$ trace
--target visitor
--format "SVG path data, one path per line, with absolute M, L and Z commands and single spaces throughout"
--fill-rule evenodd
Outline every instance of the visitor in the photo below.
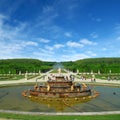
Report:
M 108 81 L 110 81 L 110 77 L 108 75 Z

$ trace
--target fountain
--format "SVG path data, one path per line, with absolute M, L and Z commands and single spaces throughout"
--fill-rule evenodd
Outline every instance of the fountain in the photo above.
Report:
M 47 82 L 41 85 L 38 84 L 37 79 L 36 80 L 36 84 L 35 84 L 33 89 L 28 90 L 24 90 L 22 93 L 22 94 L 24 97 L 28 97 L 31 100 L 35 102 L 46 104 L 55 108 L 58 110 L 62 110 L 67 106 L 69 107 L 74 105 L 78 103 L 89 101 L 89 100 L 98 96 L 100 94 L 96 91 L 93 91 L 84 83 L 79 84 L 74 82 L 74 76 L 72 75 L 63 75 L 61 74 L 61 70 L 59 67 L 58 72 L 58 74 L 50 74 L 48 77 L 48 78 Z M 62 106 L 58 105 L 61 104 L 62 104 Z
M 0 88 L 0 109 L 5 110 L 13 110 L 31 112 L 73 112 L 92 112 L 111 111 L 119 111 L 120 109 L 119 98 L 120 100 L 120 89 L 119 84 L 117 87 L 112 84 L 110 84 L 110 86 L 105 85 L 103 86 L 97 84 L 95 85 L 96 81 L 95 83 L 91 82 L 91 85 L 86 85 L 91 88 L 91 95 L 86 96 L 82 97 L 53 97 L 53 98 L 49 96 L 49 97 L 34 96 L 30 95 L 29 90 L 30 89 L 34 89 L 33 84 L 15 85 L 8 85 L 3 87 L 2 85 Z M 27 91 L 26 96 L 27 97 L 22 96 L 21 93 L 24 93 L 25 89 Z M 46 81 L 45 83 L 41 83 L 37 81 L 39 85 L 41 84 L 45 85 Z M 76 85 L 78 84 L 76 82 L 72 82 Z M 100 95 L 98 93 L 95 92 L 98 91 L 99 91 Z M 98 98 L 96 94 L 97 94 L 99 95 Z

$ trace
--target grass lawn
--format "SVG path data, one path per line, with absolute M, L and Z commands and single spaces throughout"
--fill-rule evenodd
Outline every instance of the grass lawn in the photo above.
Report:
M 15 80 L 19 80 L 25 78 L 25 75 L 20 75 L 16 74 L 14 75 L 0 75 L 0 81 L 4 81 Z M 27 79 L 31 79 L 38 76 L 40 75 L 27 75 Z
M 20 120 L 120 120 L 120 114 L 112 115 L 99 115 L 85 116 L 52 116 L 38 115 L 26 115 L 16 114 L 4 113 L 0 113 L 0 119 L 3 118 L 11 119 Z
M 25 76 L 23 75 L 9 75 L 5 74 L 7 75 L 0 75 L 0 81 L 13 80 L 17 80 L 25 78 Z

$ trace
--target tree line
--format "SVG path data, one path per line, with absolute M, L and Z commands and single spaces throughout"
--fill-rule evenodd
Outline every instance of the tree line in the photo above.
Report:
M 54 66 L 55 62 L 46 62 L 35 59 L 7 59 L 3 60 L 0 60 L 0 74 L 18 74 L 19 72 L 23 73 L 28 72 L 30 73 L 37 72 L 35 73 L 40 72 L 45 72 L 53 68 L 53 64 Z
M 44 72 L 46 72 L 50 70 L 51 69 L 55 68 L 55 67 L 57 63 L 57 67 L 62 65 L 62 69 L 64 66 L 64 68 L 74 72 L 77 72 L 78 69 L 80 73 L 86 72 L 90 72 L 92 71 L 96 73 L 99 71 L 101 72 L 99 73 L 120 73 L 120 58 L 92 58 L 88 59 L 84 59 L 75 61 L 72 61 L 62 62 L 58 64 L 57 62 L 49 62 L 41 61 L 37 59 L 10 59 L 0 60 L 0 74 L 18 74 L 19 72 L 23 73 L 27 72 L 31 73 L 34 72 L 38 73 L 39 71 Z
M 91 58 L 89 59 L 78 60 L 76 61 L 62 62 L 62 63 L 66 69 L 70 70 L 74 72 L 76 72 L 78 69 L 80 73 L 85 72 L 90 72 L 92 71 L 97 73 L 99 71 L 101 73 L 120 73 L 120 58 Z

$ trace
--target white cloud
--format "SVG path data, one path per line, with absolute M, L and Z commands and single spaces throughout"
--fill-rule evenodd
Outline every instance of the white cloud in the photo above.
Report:
M 93 32 L 89 35 L 93 38 L 98 38 L 98 34 L 97 34 L 94 32 Z
M 46 45 L 45 48 L 46 49 L 52 51 L 56 49 L 59 49 L 65 46 L 62 44 L 53 44 L 55 45 L 51 46 Z
M 23 41 L 23 42 L 18 45 L 20 45 L 25 47 L 28 46 L 38 46 L 38 43 L 37 42 L 29 41 Z
M 117 40 L 120 40 L 120 35 L 118 38 L 117 36 Z
M 72 47 L 83 47 L 84 45 L 77 42 L 68 41 L 66 44 L 67 46 Z
M 49 43 L 50 41 L 50 40 L 42 38 L 38 38 L 39 41 L 43 43 Z
M 0 55 L 3 54 L 9 54 L 16 51 L 16 52 L 21 49 L 20 45 L 16 44 L 11 44 L 7 43 L 9 44 L 3 43 L 1 43 L 0 46 Z
M 64 47 L 64 45 L 60 44 L 56 44 L 52 47 L 58 49 Z
M 1 14 L 0 15 L 0 19 L 5 19 L 7 17 Z
M 72 57 L 70 53 L 70 55 L 62 55 L 63 62 L 64 61 L 75 61 L 81 59 L 87 58 L 91 57 L 85 54 L 79 53 L 75 53 L 77 54 L 73 54 Z
M 37 49 L 39 50 L 33 52 L 34 55 L 37 56 L 41 56 L 48 57 L 53 55 L 55 53 L 53 51 L 49 51 L 45 49 L 41 48 Z
M 54 55 L 54 51 L 48 50 L 45 48 L 46 49 L 40 48 L 38 50 L 33 52 L 33 56 L 38 59 L 45 61 L 56 61 Z
M 94 53 L 91 51 L 86 51 L 86 52 L 89 56 L 94 57 L 96 56 L 96 53 Z
M 43 12 L 42 10 L 43 14 L 51 13 L 49 12 L 54 12 L 54 8 L 51 6 L 44 6 L 43 8 Z
M 79 41 L 83 44 L 91 45 L 93 43 L 89 40 L 87 39 L 83 39 Z
M 72 37 L 72 34 L 68 32 L 67 32 L 63 34 L 67 37 Z
M 39 22 L 35 24 L 35 26 L 36 28 L 41 27 L 43 29 L 50 29 L 47 27 L 53 27 L 50 25 L 53 25 L 54 18 L 55 20 L 58 16 L 58 14 L 56 13 L 52 14 L 47 16 L 45 15 L 40 16 L 37 21 Z
M 3 17 L 0 17 L 0 41 L 5 41 L 3 42 L 7 41 L 5 42 L 19 41 L 17 40 L 22 39 L 26 37 L 26 34 L 23 33 L 26 27 L 27 27 L 27 23 L 20 23 L 19 21 L 18 25 L 14 26 L 12 26 L 8 24 L 5 23 L 5 19 L 2 18 L 7 18 L 8 22 L 9 20 L 7 16 L 4 16 L 0 15 L 1 16 Z
M 102 48 L 102 51 L 106 51 L 108 49 L 106 48 Z
M 2 21 L 8 19 L 8 17 L 2 14 L 0 14 L 0 21 Z
M 97 45 L 97 43 L 95 42 L 93 42 L 85 38 L 86 39 L 81 39 L 80 42 L 81 43 L 85 45 Z
M 0 59 L 14 58 L 17 58 L 18 56 L 21 57 L 20 55 L 20 51 L 21 51 L 23 47 L 22 48 L 19 44 L 13 43 L 5 43 L 1 42 L 0 47 Z
M 45 48 L 46 49 L 50 51 L 51 51 L 55 49 L 51 46 L 46 45 Z
M 19 43 L 3 43 L 3 41 L 0 45 L 0 55 L 3 54 L 9 55 L 9 54 L 13 55 L 11 54 L 17 54 L 23 51 L 21 50 L 25 50 L 23 49 L 26 48 L 27 46 L 31 47 L 30 46 L 32 47 L 33 46 L 37 46 L 39 45 L 35 42 L 29 41 L 22 41 Z
M 49 54 L 54 54 L 54 52 L 52 51 L 48 51 L 47 49 L 43 48 L 39 48 L 38 51 L 38 53 L 46 54 L 51 55 Z
M 31 50 L 35 47 L 39 46 L 38 45 L 38 43 L 29 39 L 29 36 L 27 36 L 27 30 L 25 34 L 24 31 L 27 27 L 27 23 L 25 23 L 17 22 L 17 25 L 15 26 L 11 26 L 10 24 L 6 24 L 5 20 L 10 21 L 7 16 L 0 15 L 0 58 L 7 58 L 8 55 L 8 58 L 16 57 L 21 56 L 19 57 L 25 56 L 27 56 L 25 55 L 29 53 L 26 53 L 26 51 Z M 29 49 L 28 47 L 29 45 Z M 24 51 L 24 55 L 23 53 Z

